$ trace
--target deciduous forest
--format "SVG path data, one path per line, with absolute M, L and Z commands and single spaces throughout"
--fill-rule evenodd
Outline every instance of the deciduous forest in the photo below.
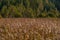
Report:
M 54 17 L 55 18 L 59 18 L 60 16 L 60 0 L 0 0 L 0 18 L 42 18 L 40 17 L 45 18 L 51 17 L 52 19 Z

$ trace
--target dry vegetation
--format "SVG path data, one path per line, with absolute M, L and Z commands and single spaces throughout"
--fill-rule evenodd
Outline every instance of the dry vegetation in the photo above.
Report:
M 56 18 L 51 19 L 47 18 L 33 19 L 25 18 L 18 18 L 14 19 L 13 17 L 13 19 L 9 18 L 10 19 L 4 18 L 6 19 L 0 19 L 0 40 L 60 40 L 60 19 L 54 19 Z

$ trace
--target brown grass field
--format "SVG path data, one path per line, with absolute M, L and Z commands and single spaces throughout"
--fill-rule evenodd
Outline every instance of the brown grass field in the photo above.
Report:
M 31 18 L 3 18 L 1 19 L 0 20 L 0 40 L 60 40 L 60 19 L 56 18 L 35 18 L 37 19 Z

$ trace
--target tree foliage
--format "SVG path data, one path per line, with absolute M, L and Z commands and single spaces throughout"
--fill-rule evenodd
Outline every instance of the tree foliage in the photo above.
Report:
M 19 18 L 18 17 L 22 18 L 23 17 L 30 18 L 34 18 L 47 17 L 60 17 L 60 0 L 0 0 L 0 16 L 4 18 L 17 18 L 15 17 Z

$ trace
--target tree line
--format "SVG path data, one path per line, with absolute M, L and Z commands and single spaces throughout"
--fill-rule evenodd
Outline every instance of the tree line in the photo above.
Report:
M 60 11 L 59 13 L 60 9 L 60 4 L 59 6 L 60 2 L 59 0 L 0 0 L 0 17 L 3 18 L 39 18 L 43 17 L 41 18 L 54 17 L 59 18 L 60 16 Z

